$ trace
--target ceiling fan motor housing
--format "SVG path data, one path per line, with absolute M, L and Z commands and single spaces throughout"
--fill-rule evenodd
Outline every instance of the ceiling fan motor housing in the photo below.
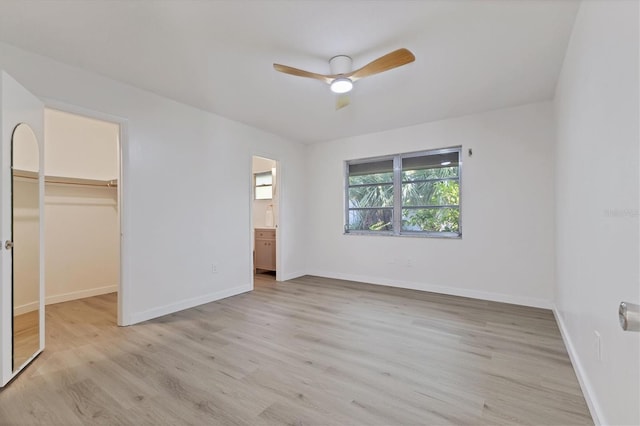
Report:
M 330 66 L 331 74 L 335 75 L 344 74 L 351 72 L 352 68 L 352 60 L 349 56 L 343 55 L 338 55 L 331 58 L 329 62 Z

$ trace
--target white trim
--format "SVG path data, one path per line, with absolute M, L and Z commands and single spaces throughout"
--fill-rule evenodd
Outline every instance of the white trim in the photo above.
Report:
M 109 122 L 117 124 L 125 123 L 129 120 L 123 117 L 79 106 L 45 96 L 38 97 L 43 101 L 45 108 L 52 109 L 72 114 Z
M 118 290 L 118 285 L 109 285 L 111 286 L 106 286 L 71 292 L 54 295 L 46 296 L 45 302 L 47 305 L 85 298 L 105 294 L 117 292 Z
M 282 281 L 285 281 L 293 279 L 304 276 L 305 275 L 309 275 L 305 272 L 299 271 L 295 272 L 289 272 L 285 274 L 283 272 Z
M 560 331 L 563 340 L 571 361 L 572 365 L 591 415 L 593 421 L 596 426 L 607 424 L 602 420 L 604 419 L 603 412 L 595 397 L 595 393 L 581 363 L 568 332 L 568 330 L 558 309 L 554 303 L 552 310 Z
M 274 224 L 276 228 L 276 281 L 282 281 L 285 273 L 284 258 L 283 254 L 284 252 L 282 244 L 283 238 L 282 239 L 283 228 L 281 225 L 286 222 L 282 220 L 284 216 L 286 221 L 286 214 L 283 210 L 283 178 L 282 180 L 283 172 L 283 162 L 279 157 L 275 157 L 276 179 L 275 184 L 277 200 L 277 218 L 274 214 Z M 285 224 L 284 228 L 286 233 L 287 226 Z M 253 210 L 252 212 L 252 219 L 253 217 Z
M 243 285 L 196 297 L 182 300 L 177 302 L 140 312 L 134 313 L 130 316 L 131 324 L 137 323 L 194 307 L 250 291 L 253 289 L 252 283 Z
M 405 281 L 368 276 L 325 272 L 327 271 L 308 271 L 308 275 L 367 283 L 372 284 L 430 292 L 490 301 L 513 304 L 544 309 L 552 309 L 553 305 L 552 301 L 544 299 L 511 295 L 501 293 L 497 293 L 473 290 L 462 288 L 430 284 L 422 282 Z

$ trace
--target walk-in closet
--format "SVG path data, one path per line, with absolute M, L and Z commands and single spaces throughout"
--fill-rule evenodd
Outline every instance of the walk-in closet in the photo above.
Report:
M 120 278 L 120 232 L 118 184 L 119 174 L 119 139 L 120 129 L 118 124 L 56 110 L 45 109 L 45 223 L 44 227 L 45 263 L 45 283 L 46 305 L 98 295 L 117 292 Z

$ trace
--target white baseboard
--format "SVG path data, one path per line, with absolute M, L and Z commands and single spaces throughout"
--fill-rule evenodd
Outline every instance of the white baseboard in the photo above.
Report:
M 464 297 L 483 300 L 513 304 L 546 309 L 552 309 L 553 305 L 550 300 L 510 295 L 499 293 L 487 292 L 447 286 L 433 285 L 421 282 L 406 281 L 367 276 L 338 273 L 317 271 L 309 271 L 306 275 L 311 275 L 329 278 L 347 280 L 393 287 L 410 289 Z
M 39 303 L 38 301 L 34 301 L 23 305 L 18 306 L 17 305 L 13 311 L 13 315 L 19 315 L 34 311 L 38 309 L 39 307 Z
M 554 305 L 552 309 L 562 337 L 576 375 L 586 402 L 595 425 L 598 426 L 607 423 L 603 423 L 604 417 L 601 409 L 596 399 L 588 378 L 577 354 L 563 319 L 556 306 Z
M 73 300 L 95 296 L 105 294 L 116 292 L 118 291 L 118 285 L 109 285 L 111 286 L 106 286 L 71 292 L 55 295 L 51 295 L 46 297 L 45 302 L 46 305 L 54 304 Z
M 283 275 L 281 278 L 282 281 L 285 281 L 297 278 L 308 274 L 304 273 L 306 272 L 301 272 L 297 271 L 299 272 L 291 272 Z
M 247 284 L 196 297 L 187 299 L 144 311 L 131 314 L 127 316 L 128 321 L 125 323 L 128 325 L 134 324 L 169 314 L 200 305 L 229 297 L 253 290 L 251 284 Z
M 112 285 L 110 286 L 106 286 L 71 292 L 55 295 L 50 295 L 45 298 L 45 304 L 48 305 L 84 298 L 105 294 L 116 292 L 118 291 L 118 285 Z M 38 309 L 39 303 L 37 301 L 18 306 L 14 310 L 14 315 L 18 315 L 33 311 Z

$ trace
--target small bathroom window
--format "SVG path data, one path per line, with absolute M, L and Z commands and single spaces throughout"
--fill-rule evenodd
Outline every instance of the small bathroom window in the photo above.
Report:
M 254 192 L 256 200 L 267 200 L 272 199 L 273 195 L 273 177 L 272 172 L 264 172 L 254 174 L 255 190 Z

